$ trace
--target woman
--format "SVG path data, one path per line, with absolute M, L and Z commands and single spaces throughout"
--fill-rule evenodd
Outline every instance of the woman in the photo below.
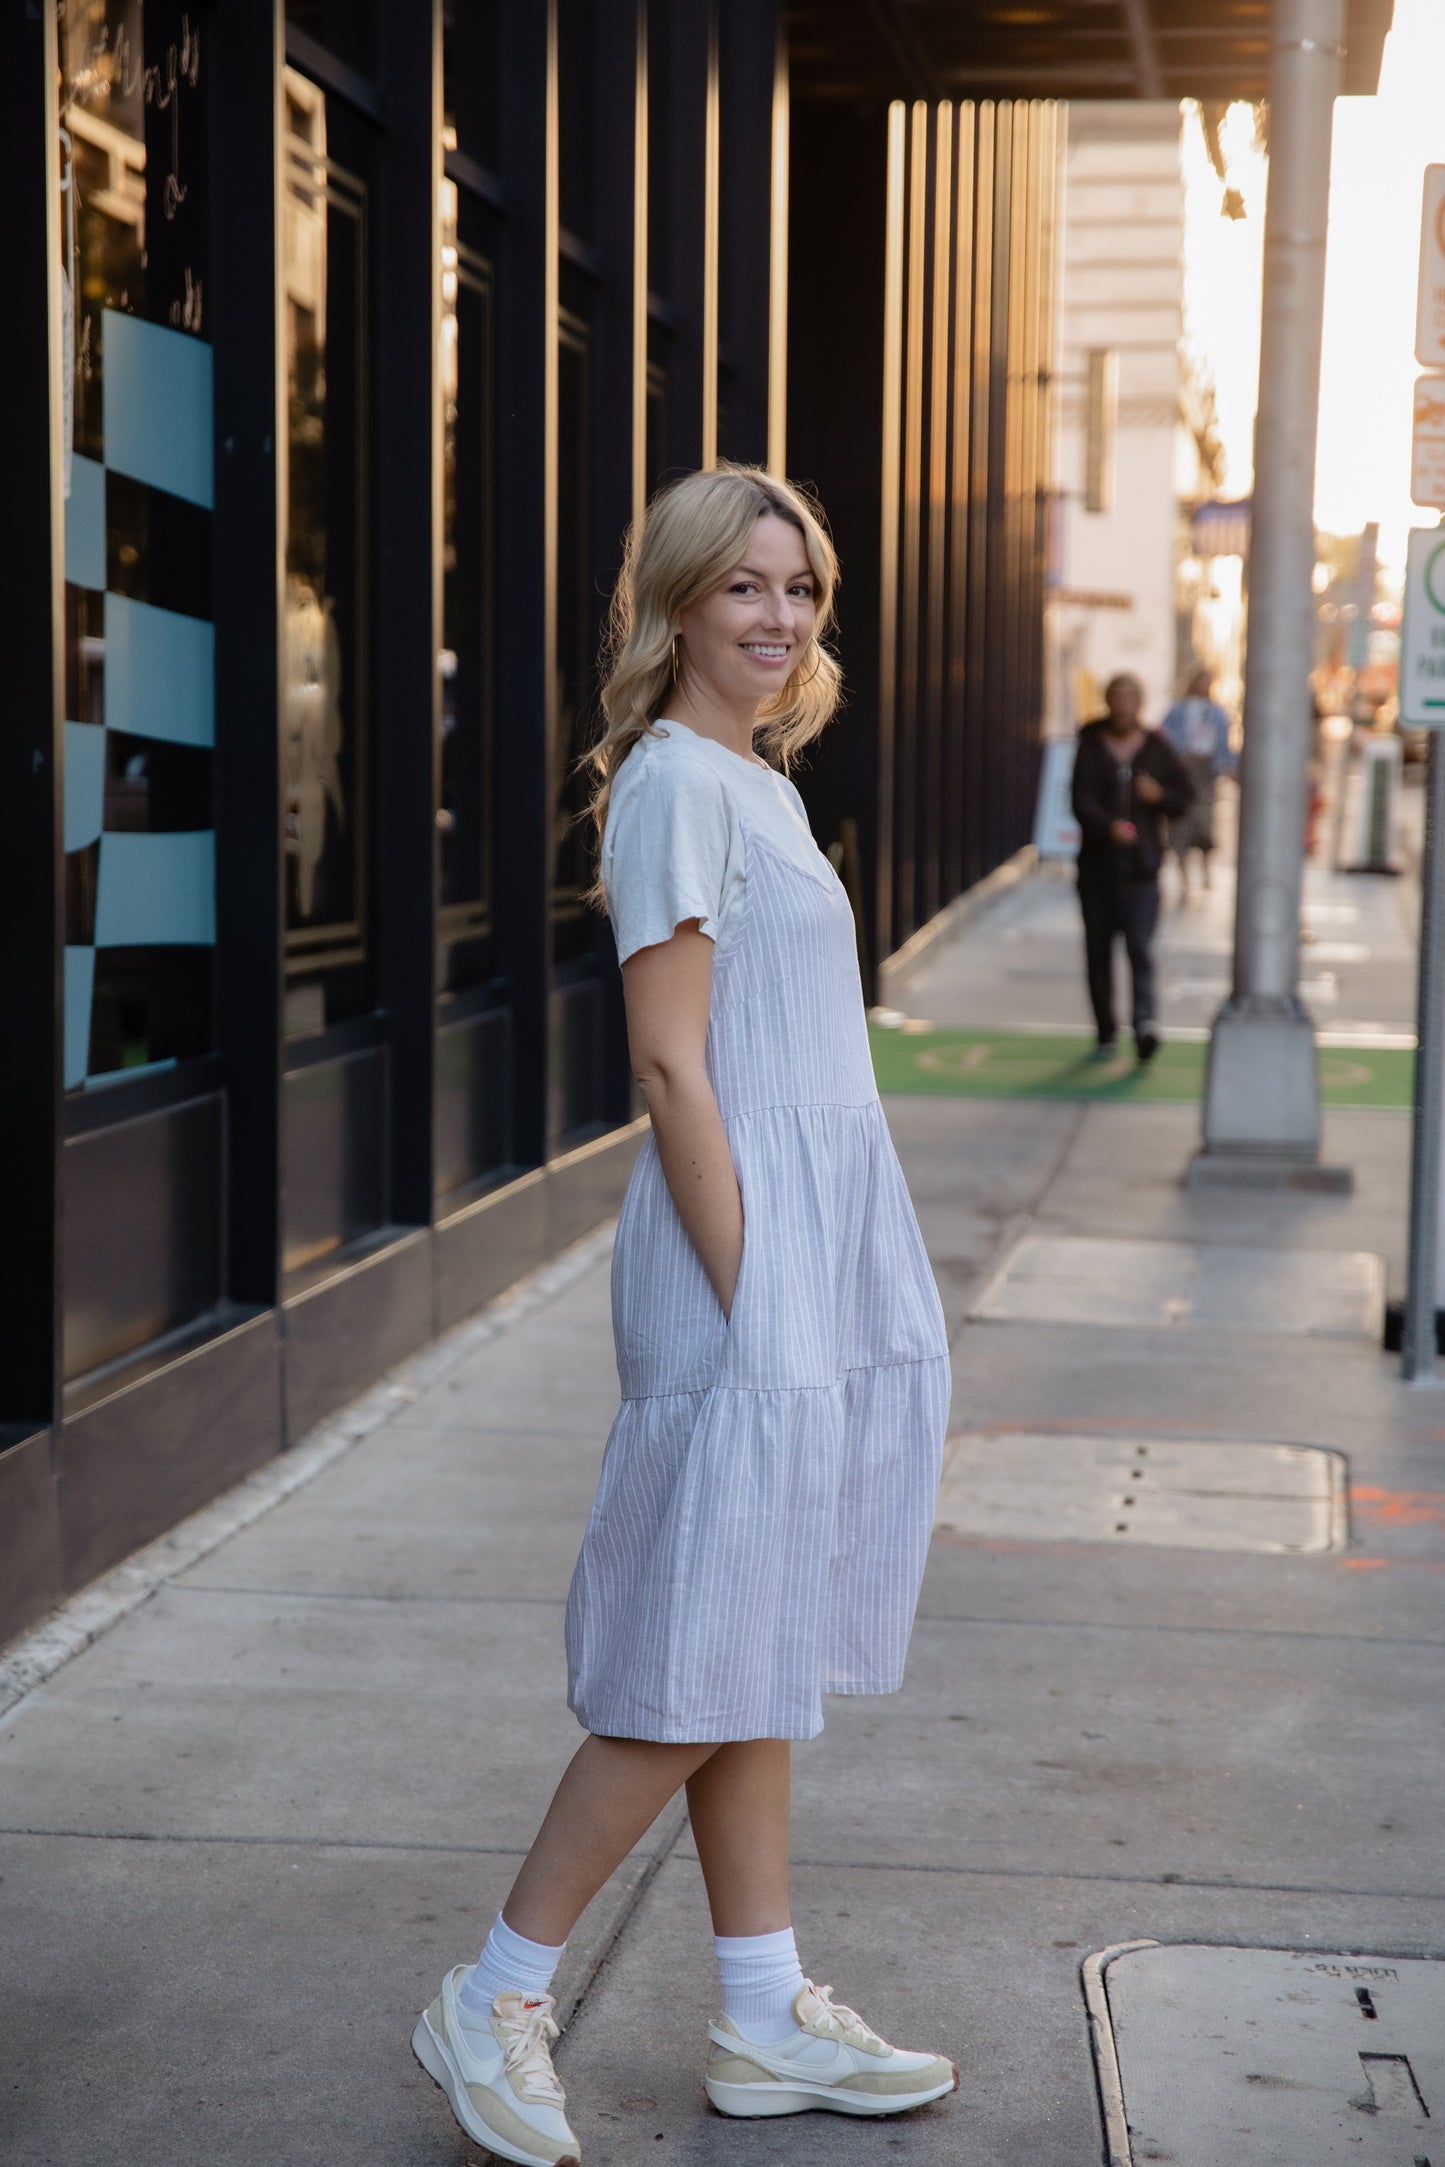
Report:
M 1168 844 L 1179 865 L 1182 901 L 1189 901 L 1188 855 L 1191 850 L 1199 851 L 1203 890 L 1209 891 L 1211 859 L 1215 846 L 1214 817 L 1217 778 L 1232 773 L 1235 765 L 1229 742 L 1230 728 L 1227 712 L 1213 699 L 1213 683 L 1208 669 L 1200 667 L 1192 672 L 1183 695 L 1169 707 L 1160 726 L 1164 735 L 1179 754 L 1194 791 L 1193 802 L 1183 814 L 1169 822 Z
M 412 2044 L 469 2135 L 507 2159 L 551 2166 L 580 2157 L 548 2051 L 557 2034 L 548 1987 L 574 1921 L 683 1784 L 716 1934 L 723 2012 L 709 2030 L 706 2095 L 724 2114 L 893 2113 L 951 2092 L 958 2075 L 947 2059 L 893 2049 L 801 1972 L 788 1907 L 789 1745 L 822 1729 L 821 1694 L 897 1690 L 930 1531 L 950 1392 L 946 1340 L 936 1291 L 873 1084 L 849 901 L 810 833 L 799 795 L 754 744 L 783 766 L 831 717 L 840 675 L 824 646 L 837 565 L 817 516 L 790 486 L 758 470 L 729 466 L 688 476 L 656 497 L 629 545 L 616 598 L 594 813 L 601 836 L 601 883 L 622 963 L 630 1052 L 652 1119 L 619 1219 L 611 1288 L 622 1398 L 568 1600 L 569 1702 L 587 1732 L 475 1967 L 457 1966 L 417 2025 Z

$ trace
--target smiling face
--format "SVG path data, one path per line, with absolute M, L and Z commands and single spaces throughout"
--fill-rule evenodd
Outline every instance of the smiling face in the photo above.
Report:
M 743 559 L 718 586 L 678 612 L 680 678 L 687 691 L 732 710 L 752 711 L 785 684 L 814 630 L 816 619 L 816 584 L 800 531 L 790 522 L 768 512 L 756 521 Z

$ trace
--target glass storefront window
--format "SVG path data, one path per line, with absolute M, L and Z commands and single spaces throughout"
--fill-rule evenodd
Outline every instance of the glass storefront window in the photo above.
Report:
M 65 586 L 65 1086 L 74 1090 L 212 1050 L 214 915 L 214 656 L 211 584 L 213 461 L 207 241 L 204 18 L 160 0 L 62 0 L 57 11 L 60 64 L 60 274 L 64 388 L 62 449 Z
M 586 243 L 594 239 L 594 208 L 595 200 L 593 106 L 596 81 L 593 26 L 594 0 L 558 0 L 559 212 L 562 229 Z
M 500 169 L 500 0 L 442 0 L 444 149 L 458 152 L 492 173 Z
M 288 28 L 294 28 L 365 77 L 374 78 L 378 75 L 376 0 L 285 0 L 285 20 Z
M 443 932 L 453 938 L 485 932 L 490 925 L 493 875 L 491 771 L 494 667 L 493 436 L 493 283 L 490 263 L 458 240 L 458 192 L 452 181 L 442 180 L 442 311 L 439 367 L 442 429 L 442 649 L 439 657 L 441 730 L 438 824 Z
M 647 273 L 650 293 L 666 298 L 672 292 L 672 142 L 671 25 L 666 7 L 654 6 L 647 9 L 646 27 L 647 57 L 648 233 Z
M 645 434 L 646 485 L 649 496 L 660 484 L 666 475 L 668 451 L 668 376 L 665 366 L 649 358 L 646 376 L 646 417 Z
M 285 918 L 288 977 L 359 964 L 367 955 L 366 745 L 367 741 L 366 505 L 367 193 L 363 182 L 329 155 L 327 93 L 289 67 L 286 72 L 284 272 L 287 416 L 284 621 L 280 725 L 284 807 Z M 328 997 L 323 1020 L 334 1020 Z

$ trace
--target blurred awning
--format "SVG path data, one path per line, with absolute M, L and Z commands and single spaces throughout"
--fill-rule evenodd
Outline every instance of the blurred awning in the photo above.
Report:
M 794 85 L 809 97 L 1005 98 L 1263 100 L 1267 94 L 1271 0 L 795 0 L 788 10 Z M 1348 0 L 1344 92 L 1371 95 L 1377 87 L 1384 40 L 1390 26 L 1394 0 Z
M 1234 500 L 1214 499 L 1197 506 L 1191 515 L 1191 543 L 1194 555 L 1202 559 L 1227 556 L 1248 557 L 1251 515 L 1251 498 Z

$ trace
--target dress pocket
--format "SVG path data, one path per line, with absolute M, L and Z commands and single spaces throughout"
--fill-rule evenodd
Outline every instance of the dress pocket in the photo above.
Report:
M 744 1201 L 744 1225 L 742 1250 L 730 1308 L 725 1316 L 724 1321 L 729 1338 L 733 1337 L 742 1315 L 742 1305 L 745 1289 L 749 1248 L 748 1219 L 746 1201 Z
M 611 1282 L 614 1335 L 623 1396 L 630 1398 L 706 1388 L 728 1331 L 718 1298 L 674 1207 L 656 1153 L 655 1142 L 650 1137 L 641 1152 L 618 1228 Z

